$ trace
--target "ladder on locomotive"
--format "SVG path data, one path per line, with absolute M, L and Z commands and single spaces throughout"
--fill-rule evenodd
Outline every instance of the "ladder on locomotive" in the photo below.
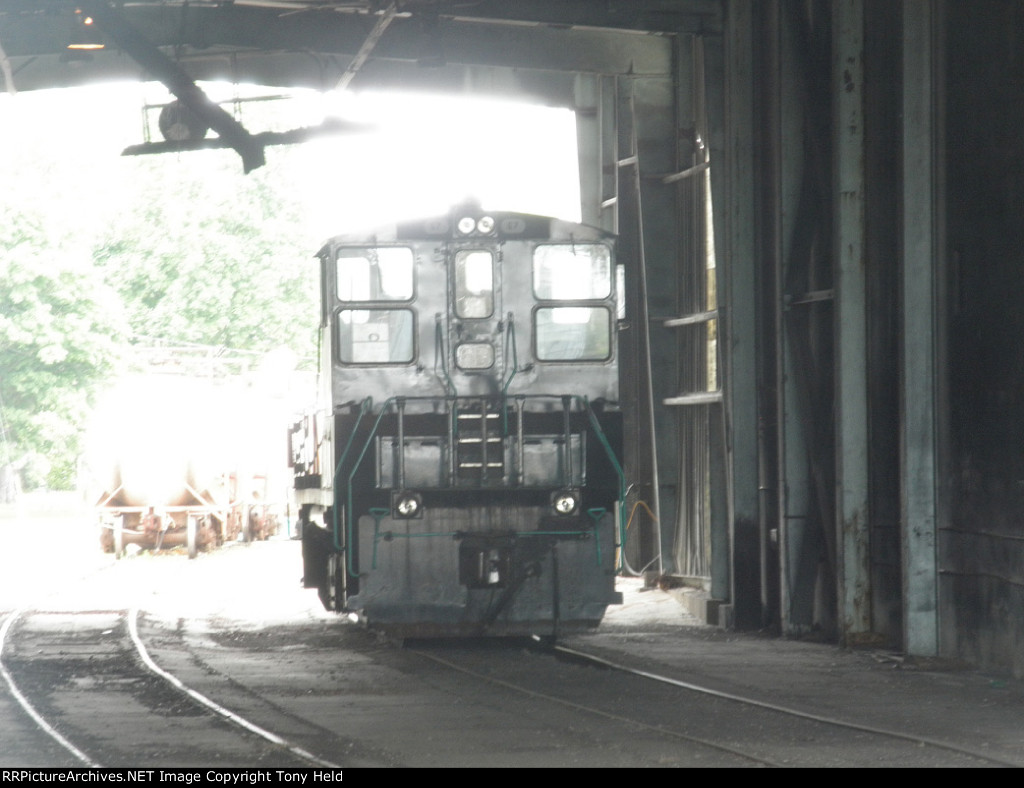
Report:
M 505 455 L 501 413 L 490 407 L 487 399 L 482 399 L 459 410 L 456 416 L 456 437 L 455 444 L 457 473 L 460 479 L 477 479 L 482 482 L 505 476 Z

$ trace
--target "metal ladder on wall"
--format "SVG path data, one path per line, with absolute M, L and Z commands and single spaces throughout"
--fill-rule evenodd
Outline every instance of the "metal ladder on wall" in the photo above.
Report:
M 710 164 L 707 143 L 707 127 L 703 44 L 699 37 L 693 41 L 693 91 L 694 147 L 691 166 L 661 179 L 664 184 L 678 184 L 682 218 L 690 223 L 690 237 L 695 240 L 682 271 L 685 286 L 683 302 L 692 311 L 662 321 L 663 328 L 680 332 L 682 352 L 679 385 L 682 392 L 663 400 L 666 406 L 680 408 L 681 450 L 681 485 L 685 488 L 688 510 L 684 513 L 682 541 L 676 548 L 681 575 L 708 579 L 711 574 L 710 540 L 716 482 L 723 487 L 726 466 L 722 350 L 717 286 L 712 279 L 718 274 L 713 262 L 713 237 L 707 212 L 710 206 L 708 183 Z
M 682 542 L 677 548 L 677 572 L 687 577 L 710 578 L 710 488 L 718 474 L 711 468 L 712 454 L 721 454 L 721 471 L 724 476 L 725 454 L 723 391 L 721 384 L 722 367 L 717 286 L 714 290 L 715 303 L 709 303 L 707 275 L 708 239 L 698 225 L 705 222 L 706 194 L 702 192 L 710 165 L 706 144 L 706 125 L 702 47 L 698 38 L 694 46 L 695 120 L 695 161 L 686 169 L 666 175 L 646 175 L 640 168 L 635 101 L 630 94 L 626 111 L 620 113 L 620 122 L 628 122 L 628 153 L 617 161 L 617 173 L 629 169 L 632 173 L 627 189 L 617 189 L 617 196 L 602 205 L 622 207 L 624 195 L 632 199 L 629 208 L 635 211 L 639 276 L 639 319 L 643 332 L 643 359 L 651 440 L 653 488 L 658 489 L 657 457 L 654 442 L 654 405 L 650 339 L 651 320 L 648 310 L 647 268 L 643 245 L 642 179 L 655 178 L 665 185 L 676 184 L 692 189 L 689 198 L 683 201 L 682 218 L 690 221 L 700 247 L 691 253 L 692 265 L 682 274 L 695 296 L 689 303 L 701 302 L 703 307 L 671 318 L 654 318 L 665 329 L 681 331 L 680 394 L 661 399 L 663 405 L 683 409 L 680 418 L 680 507 L 689 507 L 681 516 Z M 658 495 L 654 495 L 652 516 L 658 524 L 661 519 Z M 708 412 L 708 406 L 719 408 L 720 430 L 714 414 Z M 714 331 L 714 349 L 709 357 L 709 331 Z M 658 550 L 659 575 L 662 571 L 661 554 Z M 661 538 L 658 526 L 658 545 Z
M 632 241 L 638 271 L 637 324 L 640 328 L 638 359 L 641 385 L 636 390 L 637 427 L 643 424 L 649 451 L 646 461 L 650 479 L 650 507 L 642 499 L 636 500 L 626 526 L 627 532 L 634 513 L 640 505 L 646 508 L 652 520 L 653 530 L 653 558 L 640 566 L 630 567 L 624 538 L 622 563 L 625 568 L 635 574 L 644 574 L 655 564 L 659 577 L 664 571 L 662 544 L 659 477 L 650 332 L 650 319 L 648 307 L 647 267 L 644 243 L 640 161 L 634 96 L 631 91 L 624 109 L 619 101 L 618 116 L 620 154 L 615 164 L 615 195 L 602 203 L 602 208 L 612 208 L 615 212 L 614 227 L 621 240 Z M 619 222 L 623 209 L 633 220 L 633 228 L 624 232 Z M 636 459 L 638 468 L 644 464 L 638 449 Z M 630 124 L 624 136 L 621 129 L 624 120 Z M 637 551 L 643 559 L 642 549 L 638 547 Z M 641 422 L 641 410 L 645 421 Z

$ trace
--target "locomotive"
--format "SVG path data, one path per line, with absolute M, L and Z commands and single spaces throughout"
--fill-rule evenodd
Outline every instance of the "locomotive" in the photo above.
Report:
M 597 626 L 609 604 L 622 603 L 615 584 L 626 482 L 622 466 L 623 415 L 620 409 L 617 338 L 624 276 L 615 259 L 615 236 L 593 227 L 554 218 L 511 212 L 487 212 L 466 204 L 443 215 L 331 238 L 317 254 L 321 265 L 320 403 L 317 410 L 291 425 L 289 446 L 301 527 L 304 587 L 317 589 L 324 607 L 399 637 L 531 635 Z

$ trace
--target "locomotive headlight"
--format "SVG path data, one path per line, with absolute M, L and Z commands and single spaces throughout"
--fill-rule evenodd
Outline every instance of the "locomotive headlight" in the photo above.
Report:
M 552 498 L 552 505 L 556 514 L 565 516 L 574 514 L 577 509 L 579 504 L 578 495 L 573 491 L 567 490 L 556 493 Z
M 477 221 L 476 226 L 477 231 L 483 234 L 489 234 L 493 232 L 495 227 L 495 222 L 492 216 L 484 216 Z
M 467 235 L 471 233 L 476 229 L 477 223 L 472 217 L 467 216 L 462 218 L 458 221 L 457 228 L 459 232 L 464 235 Z
M 418 494 L 412 493 L 401 493 L 396 496 L 394 503 L 394 511 L 396 517 L 408 519 L 418 517 L 422 510 L 422 499 Z

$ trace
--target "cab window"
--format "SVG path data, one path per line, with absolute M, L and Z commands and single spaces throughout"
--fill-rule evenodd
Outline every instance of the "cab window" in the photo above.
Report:
M 535 312 L 535 339 L 537 359 L 541 361 L 600 361 L 610 358 L 611 338 L 611 311 L 603 307 L 540 307 Z
M 599 244 L 545 244 L 537 247 L 534 252 L 533 281 L 534 295 L 541 300 L 586 300 L 605 299 L 610 296 L 612 276 L 609 247 Z
M 414 296 L 414 259 L 412 249 L 407 247 L 378 247 L 374 248 L 348 248 L 339 250 L 336 259 L 337 296 L 341 302 L 406 301 Z
M 339 361 L 348 364 L 408 364 L 414 359 L 414 315 L 411 309 L 361 309 L 357 310 L 342 310 L 338 313 L 336 343 Z
M 455 310 L 458 317 L 466 319 L 487 318 L 493 314 L 494 305 L 493 257 L 491 252 L 484 250 L 464 250 L 457 253 L 455 259 Z
M 533 260 L 533 288 L 536 299 L 540 302 L 533 312 L 534 349 L 538 360 L 556 362 L 581 361 L 605 361 L 611 357 L 612 328 L 611 302 L 613 279 L 610 249 L 603 244 L 581 243 L 541 244 L 535 248 Z

